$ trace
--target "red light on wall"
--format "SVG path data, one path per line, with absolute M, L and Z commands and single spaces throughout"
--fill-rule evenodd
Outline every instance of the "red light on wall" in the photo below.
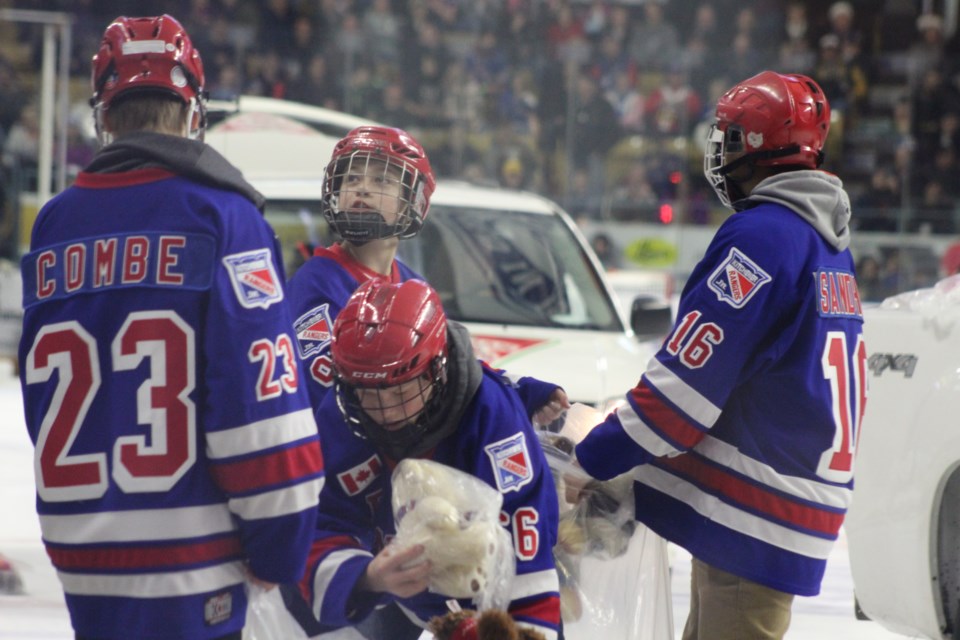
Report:
M 670 172 L 669 179 L 670 182 L 675 185 L 679 184 L 682 180 L 682 174 L 678 171 Z
M 660 221 L 664 224 L 668 224 L 672 223 L 674 215 L 673 208 L 671 204 L 665 203 L 660 206 L 659 211 L 659 217 Z

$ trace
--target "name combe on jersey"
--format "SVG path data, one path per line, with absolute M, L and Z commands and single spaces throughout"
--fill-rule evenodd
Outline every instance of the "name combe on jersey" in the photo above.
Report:
M 27 254 L 23 260 L 25 306 L 52 299 L 84 292 L 93 292 L 107 288 L 137 286 L 182 287 L 196 289 L 207 289 L 212 281 L 214 240 L 208 236 L 196 234 L 165 234 L 157 232 L 141 234 L 95 238 L 53 246 Z

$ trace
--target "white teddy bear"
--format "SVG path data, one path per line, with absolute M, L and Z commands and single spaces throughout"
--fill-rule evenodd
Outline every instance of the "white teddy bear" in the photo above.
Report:
M 512 543 L 508 533 L 498 524 L 502 498 L 498 492 L 475 477 L 442 464 L 427 460 L 407 459 L 400 462 L 393 474 L 393 510 L 398 525 L 394 544 L 403 547 L 423 545 L 425 550 L 422 558 L 432 563 L 429 587 L 431 591 L 450 597 L 471 599 L 489 604 L 491 599 L 503 598 L 514 571 Z

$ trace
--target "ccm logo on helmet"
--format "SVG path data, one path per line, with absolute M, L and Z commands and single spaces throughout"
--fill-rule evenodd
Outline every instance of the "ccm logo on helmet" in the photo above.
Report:
M 366 379 L 385 379 L 388 375 L 384 372 L 351 372 L 351 378 Z

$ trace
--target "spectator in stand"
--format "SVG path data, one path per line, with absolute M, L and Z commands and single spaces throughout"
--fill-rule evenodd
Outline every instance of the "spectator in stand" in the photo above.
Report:
M 417 115 L 409 108 L 407 99 L 404 93 L 404 86 L 399 79 L 384 86 L 379 100 L 369 105 L 371 117 L 381 122 L 389 122 L 399 128 L 409 128 L 417 122 Z
M 642 5 L 643 19 L 634 29 L 628 47 L 631 59 L 635 60 L 640 68 L 649 71 L 665 71 L 671 64 L 675 63 L 680 53 L 681 43 L 677 29 L 666 20 L 663 6 L 657 2 L 647 2 Z
M 279 99 L 285 98 L 288 86 L 288 79 L 282 59 L 276 51 L 268 50 L 260 53 L 251 53 L 248 57 L 248 82 L 244 92 L 249 94 Z
M 668 71 L 665 80 L 651 93 L 646 102 L 645 109 L 647 116 L 648 131 L 659 136 L 684 136 L 689 134 L 698 120 L 702 107 L 702 99 L 688 81 L 686 71 L 676 61 Z
M 305 81 L 311 61 L 318 55 L 323 54 L 322 40 L 318 37 L 315 25 L 312 19 L 305 15 L 298 15 L 293 22 L 291 40 L 287 45 L 284 55 L 284 65 L 290 78 L 295 80 L 299 83 Z
M 260 10 L 257 22 L 257 35 L 258 49 L 274 51 L 278 53 L 286 53 L 293 36 L 293 26 L 297 16 L 297 12 L 292 0 L 267 0 L 260 4 Z
M 369 43 L 371 55 L 377 60 L 396 61 L 400 53 L 400 41 L 402 30 L 401 20 L 393 12 L 390 0 L 374 0 L 369 5 L 362 18 L 362 28 L 366 42 Z
M 783 38 L 778 54 L 779 63 L 781 68 L 788 69 L 798 73 L 812 73 L 817 56 L 811 45 L 806 3 L 797 1 L 787 4 Z
M 242 87 L 240 71 L 236 64 L 231 62 L 221 68 L 215 80 L 210 87 L 210 98 L 216 100 L 233 100 L 242 93 Z
M 814 70 L 814 74 L 834 110 L 845 117 L 849 129 L 850 120 L 855 118 L 867 96 L 868 87 L 866 74 L 858 60 L 845 61 L 842 56 L 839 37 L 829 32 L 821 37 L 819 43 L 819 52 Z
M 621 138 L 621 131 L 616 113 L 610 103 L 600 91 L 597 82 L 593 76 L 587 72 L 581 72 L 577 79 L 577 106 L 574 114 L 573 139 L 566 142 L 572 147 L 572 155 L 575 168 L 587 169 L 590 179 L 590 191 L 602 193 L 606 185 L 606 171 L 607 155 L 610 150 Z
M 627 222 L 653 222 L 657 220 L 657 213 L 659 198 L 648 176 L 647 168 L 642 160 L 635 160 L 629 167 L 623 177 L 612 191 L 610 206 L 610 216 L 615 220 Z
M 956 206 L 954 201 L 946 192 L 941 182 L 937 179 L 931 177 L 923 186 L 922 199 L 918 206 L 915 214 L 908 227 L 909 231 L 924 234 L 951 234 L 956 232 L 955 215 Z
M 645 99 L 637 87 L 636 78 L 629 70 L 624 69 L 616 72 L 614 85 L 604 93 L 606 97 L 616 111 L 620 125 L 626 134 L 635 134 L 642 133 L 645 129 Z
M 940 142 L 940 122 L 944 113 L 960 110 L 960 93 L 954 85 L 946 81 L 941 71 L 937 68 L 929 68 L 924 73 L 920 83 L 911 96 L 912 132 L 916 139 L 918 158 L 931 157 Z
M 881 277 L 881 266 L 879 260 L 874 256 L 869 254 L 862 257 L 856 264 L 856 269 L 857 285 L 861 300 L 865 302 L 880 302 L 890 293 L 885 291 Z
M 854 207 L 855 215 L 855 229 L 861 231 L 896 232 L 899 224 L 898 219 L 899 213 L 903 205 L 900 186 L 900 179 L 887 165 L 880 165 L 872 172 L 869 188 L 857 200 Z
M 848 63 L 860 58 L 863 44 L 862 33 L 855 26 L 854 20 L 855 16 L 853 5 L 845 0 L 832 3 L 828 11 L 829 33 L 836 36 L 841 58 Z
M 941 16 L 931 13 L 926 13 L 919 16 L 916 21 L 917 29 L 920 35 L 920 40 L 913 43 L 908 52 L 909 75 L 912 82 L 923 78 L 928 70 L 937 69 L 947 78 L 948 73 L 946 56 L 943 20 Z
M 338 110 L 340 108 L 343 92 L 335 76 L 329 67 L 328 57 L 322 53 L 318 53 L 309 60 L 302 76 L 298 82 L 291 86 L 288 95 L 291 100 Z

